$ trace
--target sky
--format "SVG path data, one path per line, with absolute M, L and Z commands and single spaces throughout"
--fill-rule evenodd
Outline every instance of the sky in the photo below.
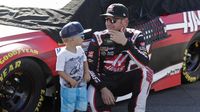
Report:
M 0 0 L 0 5 L 3 5 L 11 7 L 31 7 L 46 8 L 50 8 L 57 9 L 61 8 L 71 1 L 72 0 Z

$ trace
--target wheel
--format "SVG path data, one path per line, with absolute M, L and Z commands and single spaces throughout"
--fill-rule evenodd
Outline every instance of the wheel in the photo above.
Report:
M 25 59 L 18 59 L 10 63 L 6 66 L 0 71 L 0 96 L 2 100 L 0 100 L 0 107 L 1 107 L 9 112 L 30 112 L 39 111 L 40 108 L 44 99 L 45 91 L 45 81 L 44 76 L 42 70 L 38 64 L 32 60 L 27 58 L 23 58 Z
M 185 51 L 184 56 L 183 62 L 182 73 L 182 80 L 184 83 L 187 82 L 197 82 L 195 81 L 199 80 L 200 76 L 200 33 L 197 33 L 191 41 L 192 42 L 189 42 L 188 46 Z

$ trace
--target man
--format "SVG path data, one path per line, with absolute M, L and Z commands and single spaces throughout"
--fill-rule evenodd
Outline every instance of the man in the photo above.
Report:
M 101 15 L 105 18 L 105 24 L 107 29 L 103 31 L 95 32 L 94 35 L 95 36 L 91 41 L 88 50 L 87 54 L 90 72 L 91 78 L 91 84 L 88 89 L 89 101 L 91 108 L 93 112 L 97 111 L 98 112 L 107 112 L 111 111 L 111 106 L 115 105 L 116 97 L 119 96 L 125 95 L 132 92 L 132 96 L 130 101 L 128 107 L 129 112 L 144 112 L 145 110 L 146 100 L 149 93 L 150 88 L 152 80 L 152 71 L 147 67 L 149 60 L 146 51 L 144 40 L 141 32 L 137 30 L 133 29 L 126 28 L 128 25 L 128 10 L 125 6 L 121 4 L 116 3 L 110 5 L 107 9 L 106 13 Z M 132 64 L 130 67 L 130 62 Z

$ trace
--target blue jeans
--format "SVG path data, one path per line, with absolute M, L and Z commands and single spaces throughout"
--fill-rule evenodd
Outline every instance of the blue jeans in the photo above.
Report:
M 64 86 L 63 88 L 62 85 L 60 90 L 61 106 L 61 112 L 74 112 L 74 110 L 82 111 L 86 111 L 87 109 L 88 100 L 87 99 L 87 90 L 86 86 L 75 88 L 69 88 Z

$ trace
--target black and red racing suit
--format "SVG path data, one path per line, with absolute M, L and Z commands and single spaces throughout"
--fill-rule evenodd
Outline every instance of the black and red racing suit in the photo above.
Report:
M 130 112 L 144 112 L 145 108 L 146 101 L 149 91 L 152 80 L 152 72 L 148 72 L 151 70 L 147 67 L 149 60 L 148 55 L 147 55 L 145 43 L 141 32 L 137 30 L 127 28 L 125 34 L 125 35 L 128 40 L 125 46 L 120 45 L 115 43 L 111 40 L 107 30 L 102 31 L 94 33 L 94 38 L 92 38 L 89 46 L 87 54 L 90 72 L 91 78 L 91 85 L 88 90 L 89 98 L 90 106 L 92 107 L 92 111 L 96 111 L 100 112 L 103 111 L 107 111 L 111 109 L 109 105 L 105 105 L 102 100 L 100 96 L 100 91 L 103 87 L 107 87 L 112 92 L 115 97 L 125 95 L 132 92 L 132 97 L 128 107 Z

